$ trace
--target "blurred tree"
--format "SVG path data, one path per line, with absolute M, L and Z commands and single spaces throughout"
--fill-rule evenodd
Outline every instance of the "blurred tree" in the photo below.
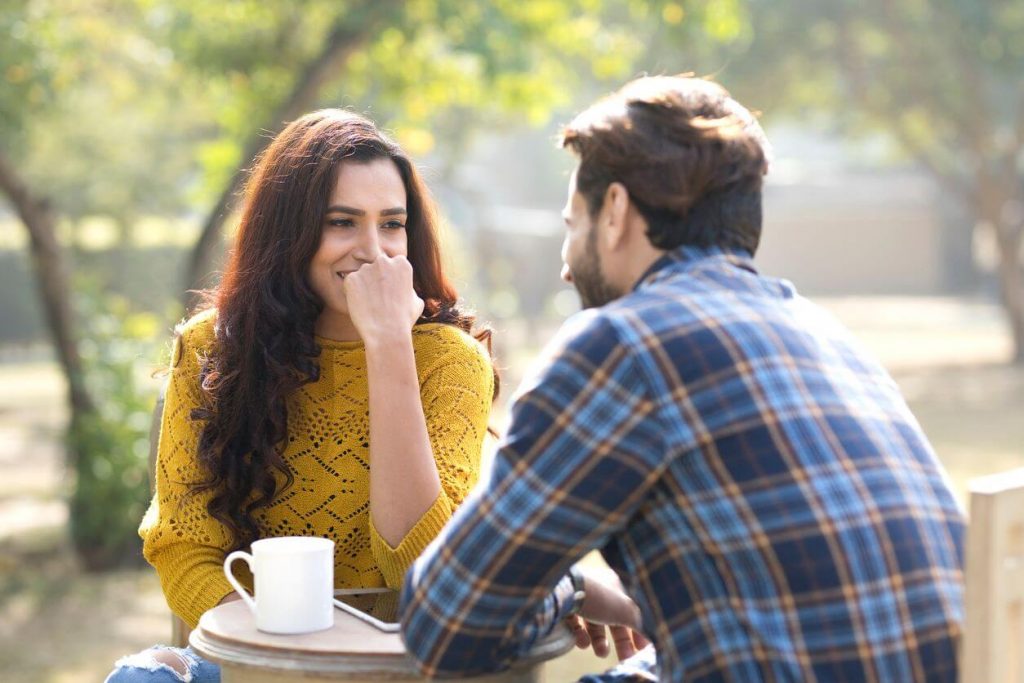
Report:
M 138 506 L 138 429 L 121 421 L 139 414 L 140 394 L 129 382 L 125 358 L 92 353 L 83 370 L 67 255 L 61 241 L 68 223 L 86 216 L 102 215 L 122 226 L 120 243 L 129 242 L 136 216 L 176 213 L 198 205 L 213 205 L 196 250 L 190 285 L 201 278 L 208 253 L 220 246 L 220 228 L 244 175 L 240 168 L 254 158 L 284 122 L 322 103 L 372 106 L 374 118 L 392 129 L 414 155 L 433 149 L 436 130 L 452 137 L 451 149 L 460 149 L 473 128 L 513 116 L 540 123 L 570 96 L 565 84 L 579 82 L 578 70 L 600 77 L 622 77 L 639 47 L 628 43 L 624 29 L 606 29 L 581 11 L 601 4 L 595 0 L 500 0 L 495 2 L 311 0 L 290 3 L 133 0 L 0 0 L 0 141 L 0 188 L 26 229 L 49 330 L 67 381 L 70 412 L 68 459 L 75 476 L 73 542 L 89 569 L 118 565 L 126 548 L 134 548 L 132 525 L 111 525 L 109 519 L 135 517 L 128 511 Z M 93 353 L 99 324 L 109 327 L 108 300 L 79 311 Z
M 334 4 L 334 17 L 322 3 L 285 3 L 272 7 L 262 3 L 211 4 L 207 3 L 181 3 L 171 23 L 171 42 L 180 46 L 183 59 L 210 79 L 225 78 L 234 83 L 232 95 L 234 106 L 225 107 L 224 113 L 237 117 L 235 140 L 218 139 L 210 149 L 216 152 L 214 173 L 223 173 L 227 164 L 234 167 L 227 182 L 223 184 L 191 253 L 185 278 L 186 289 L 199 288 L 208 272 L 233 198 L 239 193 L 246 178 L 246 169 L 239 164 L 256 158 L 285 123 L 313 108 L 323 83 L 343 67 L 345 61 L 379 31 L 387 16 L 401 7 L 397 0 L 382 0 L 362 3 Z M 320 44 L 310 55 L 306 46 Z M 238 117 L 240 104 L 246 109 L 246 114 Z M 325 36 L 316 35 L 328 28 Z
M 437 131 L 444 135 L 444 148 L 456 156 L 473 131 L 515 114 L 538 125 L 569 98 L 565 83 L 580 83 L 579 71 L 596 78 L 623 77 L 641 46 L 629 40 L 627 26 L 604 26 L 586 11 L 602 9 L 601 0 L 503 0 L 495 2 L 444 0 L 413 0 L 406 2 L 350 0 L 344 3 L 310 0 L 290 4 L 178 2 L 166 22 L 166 41 L 180 59 L 203 76 L 205 89 L 217 100 L 220 134 L 203 148 L 208 187 L 218 190 L 191 257 L 184 290 L 209 284 L 208 273 L 222 246 L 222 228 L 245 177 L 244 166 L 257 156 L 286 122 L 321 104 L 372 106 L 377 122 L 391 126 L 409 151 L 417 156 L 433 149 Z
M 706 3 L 661 1 L 628 4 L 641 7 L 652 37 L 642 61 L 656 68 L 672 67 L 716 74 L 739 98 L 775 116 L 804 117 L 827 114 L 851 137 L 885 134 L 904 155 L 924 167 L 946 193 L 961 201 L 976 221 L 967 228 L 991 232 L 999 248 L 998 281 L 1014 345 L 1013 362 L 1024 365 L 1024 274 L 1022 270 L 1024 231 L 1024 3 L 1014 0 L 784 0 L 768 3 L 751 0 L 710 0 Z M 681 41 L 687 22 L 703 23 L 719 40 Z
M 138 430 L 114 428 L 124 415 L 138 416 L 141 394 L 127 382 L 125 357 L 92 353 L 83 369 L 67 258 L 62 246 L 69 225 L 85 217 L 102 216 L 121 226 L 118 244 L 129 243 L 140 215 L 177 215 L 210 206 L 191 259 L 186 288 L 202 285 L 223 244 L 222 228 L 244 179 L 244 169 L 286 121 L 323 104 L 359 107 L 392 131 L 413 156 L 442 152 L 441 167 L 452 167 L 475 131 L 507 122 L 539 124 L 594 84 L 625 77 L 646 45 L 634 38 L 635 22 L 650 8 L 637 0 L 307 0 L 285 3 L 239 0 L 216 3 L 197 0 L 0 0 L 0 145 L 0 188 L 26 229 L 50 334 L 67 381 L 70 412 L 68 459 L 77 476 L 72 499 L 76 516 L 104 510 L 71 526 L 76 547 L 92 569 L 117 564 L 128 542 L 95 534 L 114 534 L 112 500 L 136 507 Z M 729 34 L 718 12 L 677 27 L 688 39 Z M 97 337 L 97 312 L 114 305 L 111 299 L 78 311 L 87 334 Z M 659 10 L 667 22 L 683 10 L 666 5 Z
M 122 34 L 107 3 L 81 2 L 73 9 L 98 11 L 98 19 L 86 14 L 71 22 L 64 10 L 46 3 L 4 2 L 0 6 L 0 34 L 11 37 L 0 44 L 0 191 L 6 196 L 27 231 L 33 264 L 48 327 L 67 383 L 70 418 L 66 438 L 69 469 L 73 471 L 71 540 L 86 569 L 104 569 L 137 559 L 139 541 L 132 524 L 125 524 L 126 515 L 138 517 L 140 499 L 145 500 L 144 457 L 140 469 L 136 433 L 131 424 L 118 420 L 127 406 L 147 401 L 133 383 L 119 382 L 116 388 L 101 379 L 120 369 L 119 380 L 125 377 L 129 365 L 122 361 L 119 369 L 107 356 L 118 344 L 92 343 L 89 348 L 103 352 L 88 354 L 88 363 L 83 363 L 74 306 L 69 263 L 59 239 L 57 215 L 102 211 L 119 216 L 142 198 L 132 192 L 122 193 L 120 200 L 105 201 L 103 192 L 82 191 L 79 186 L 100 187 L 107 178 L 96 170 L 111 151 L 134 141 L 122 126 L 116 135 L 105 130 L 111 124 L 94 114 L 107 111 L 107 96 L 133 80 L 124 69 L 133 65 L 129 53 L 130 39 L 117 55 L 113 55 L 111 36 L 131 38 L 131 33 Z M 110 146 L 96 148 L 94 154 L 77 156 L 75 146 L 97 134 L 90 123 L 98 127 Z M 124 168 L 111 164 L 112 174 L 123 184 L 143 188 L 145 178 L 133 179 L 139 167 Z M 98 320 L 94 313 L 106 315 L 104 302 L 85 314 L 88 331 L 96 333 Z M 127 88 L 143 99 L 131 84 Z
M 33 271 L 39 286 L 45 320 L 54 344 L 57 357 L 67 381 L 68 400 L 74 420 L 93 409 L 93 401 L 85 387 L 69 297 L 69 270 L 56 233 L 56 218 L 52 201 L 48 196 L 30 185 L 15 160 L 23 156 L 27 146 L 24 131 L 33 112 L 53 104 L 56 97 L 56 61 L 42 45 L 42 40 L 32 31 L 26 5 L 18 0 L 1 0 L 0 5 L 0 34 L 8 37 L 0 43 L 0 69 L 3 77 L 0 81 L 0 191 L 6 196 L 28 233 Z
M 181 216 L 191 209 L 190 189 L 196 182 L 195 144 L 210 130 L 208 109 L 199 97 L 183 97 L 179 87 L 184 70 L 169 51 L 149 38 L 143 3 L 114 0 L 76 0 L 70 3 L 29 3 L 25 18 L 40 54 L 54 65 L 51 72 L 52 102 L 34 109 L 20 132 L 25 152 L 19 160 L 20 169 L 31 186 L 47 194 L 61 219 L 57 227 L 69 250 L 72 271 L 93 272 L 110 287 L 130 291 L 127 281 L 137 245 L 159 243 L 164 237 L 149 234 L 154 228 L 161 233 L 173 217 Z M 109 269 L 97 270 L 83 251 L 110 250 Z M 163 221 L 141 220 L 153 216 L 165 217 Z
M 140 381 L 144 375 L 138 366 L 140 358 L 152 358 L 160 337 L 161 321 L 156 315 L 135 312 L 124 298 L 104 292 L 100 282 L 87 276 L 76 277 L 74 299 L 82 321 L 82 341 L 80 346 L 87 385 L 98 400 L 94 410 L 81 414 L 66 439 L 69 449 L 77 454 L 74 484 L 69 496 L 69 531 L 77 554 L 85 569 L 96 570 L 143 564 L 138 526 L 150 499 L 148 480 L 149 432 L 155 395 L 151 383 Z

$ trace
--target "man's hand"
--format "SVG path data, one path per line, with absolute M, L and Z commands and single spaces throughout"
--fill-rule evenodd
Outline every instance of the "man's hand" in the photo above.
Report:
M 609 652 L 607 625 L 619 660 L 626 659 L 648 644 L 647 638 L 640 632 L 641 618 L 638 606 L 623 590 L 621 583 L 614 574 L 597 572 L 580 568 L 584 578 L 584 590 L 586 595 L 580 614 L 569 617 L 566 621 L 575 638 L 577 647 L 584 649 L 592 646 L 596 656 L 605 657 Z
M 577 615 L 573 615 L 565 620 L 573 634 L 578 648 L 585 649 L 592 646 L 596 655 L 603 658 L 609 653 L 608 632 L 610 632 L 618 659 L 623 660 L 631 656 L 650 643 L 643 634 L 638 631 L 626 626 L 608 626 L 584 620 Z

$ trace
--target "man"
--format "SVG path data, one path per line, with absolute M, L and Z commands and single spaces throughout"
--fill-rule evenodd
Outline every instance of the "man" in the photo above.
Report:
M 751 114 L 710 81 L 679 77 L 639 78 L 578 116 L 564 132 L 563 143 L 579 156 L 565 210 L 564 277 L 576 286 L 586 310 L 568 320 L 535 378 L 522 386 L 490 480 L 479 487 L 410 571 L 403 592 L 403 634 L 410 651 L 429 675 L 472 675 L 505 667 L 569 615 L 640 629 L 654 644 L 658 673 L 634 673 L 632 679 L 676 681 L 954 682 L 962 617 L 963 519 L 933 452 L 891 378 L 833 319 L 798 296 L 788 282 L 760 276 L 750 260 L 758 245 L 767 143 Z M 593 548 L 601 551 L 635 605 L 611 585 L 571 566 Z

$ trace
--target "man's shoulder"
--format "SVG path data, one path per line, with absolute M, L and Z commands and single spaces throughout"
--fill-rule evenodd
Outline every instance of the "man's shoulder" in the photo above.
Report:
M 610 305 L 599 308 L 585 309 L 569 317 L 562 325 L 552 342 L 551 347 L 579 353 L 587 349 L 595 347 L 613 346 L 620 343 L 619 320 Z
M 615 329 L 624 344 L 643 344 L 647 338 L 668 334 L 677 335 L 709 323 L 709 306 L 716 306 L 712 301 L 714 292 L 702 292 L 694 288 L 681 288 L 662 283 L 655 285 L 630 292 L 600 309 L 602 321 L 599 325 Z
M 586 309 L 571 316 L 562 325 L 551 344 L 552 349 L 587 355 L 595 353 L 605 353 L 614 347 L 626 350 L 641 349 L 646 346 L 650 338 L 691 328 L 705 316 L 697 299 L 685 296 L 671 295 L 657 290 L 643 290 L 630 293 L 599 308 Z
M 644 284 L 606 307 L 609 315 L 620 321 L 622 326 L 640 329 L 645 337 L 667 335 L 677 339 L 689 334 L 704 335 L 709 329 L 718 334 L 727 334 L 733 325 L 748 329 L 750 325 L 768 325 L 791 318 L 794 306 L 809 303 L 800 296 L 791 282 L 779 278 L 761 275 L 752 269 L 738 267 L 733 263 L 719 259 L 699 263 L 688 268 L 664 269 L 656 280 Z
M 564 323 L 549 348 L 549 352 L 585 357 L 605 356 L 614 349 L 642 356 L 667 345 L 677 346 L 684 341 L 686 348 L 716 338 L 728 337 L 740 331 L 748 335 L 753 327 L 767 328 L 793 324 L 792 307 L 818 309 L 797 295 L 793 286 L 784 281 L 752 275 L 753 282 L 734 283 L 729 279 L 685 274 L 677 277 L 673 275 L 637 289 L 599 308 L 587 309 L 572 316 Z

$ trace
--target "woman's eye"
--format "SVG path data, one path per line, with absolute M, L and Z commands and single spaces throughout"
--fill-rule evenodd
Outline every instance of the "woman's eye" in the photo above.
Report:
M 345 218 L 334 218 L 328 220 L 328 225 L 334 227 L 350 227 L 354 225 L 354 223 L 351 219 Z
M 397 230 L 406 228 L 405 224 L 400 221 L 390 221 L 382 226 L 384 229 L 393 230 Z

